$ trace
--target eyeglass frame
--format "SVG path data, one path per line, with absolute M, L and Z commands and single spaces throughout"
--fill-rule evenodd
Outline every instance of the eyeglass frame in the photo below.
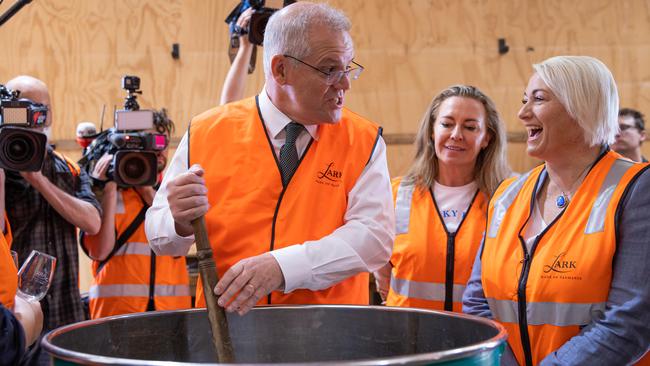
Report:
M 313 69 L 326 76 L 327 85 L 333 85 L 337 83 L 345 76 L 350 76 L 350 73 L 356 70 L 360 70 L 356 74 L 351 76 L 351 80 L 357 80 L 361 74 L 365 69 L 364 67 L 353 60 L 351 60 L 351 64 L 353 64 L 356 66 L 342 71 L 337 71 L 327 72 L 323 71 L 316 67 L 300 59 L 293 56 L 287 54 L 283 54 L 283 56 L 292 59 L 309 67 Z M 327 82 L 327 80 L 333 77 L 336 73 L 340 73 L 340 77 L 337 78 Z
M 645 131 L 641 129 L 635 124 L 631 125 L 620 123 L 619 124 L 619 128 L 620 132 L 624 132 L 631 129 L 635 129 L 639 131 L 640 133 Z

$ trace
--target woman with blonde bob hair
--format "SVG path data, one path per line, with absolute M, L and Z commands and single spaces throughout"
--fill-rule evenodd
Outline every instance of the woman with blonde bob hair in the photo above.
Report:
M 434 98 L 422 119 L 416 141 L 416 155 L 412 166 L 405 177 L 392 180 L 396 209 L 396 235 L 391 262 L 376 275 L 380 292 L 388 305 L 426 308 L 460 312 L 461 298 L 485 225 L 487 201 L 498 185 L 509 173 L 505 153 L 505 131 L 501 120 L 493 102 L 474 86 L 454 85 L 444 90 Z
M 534 65 L 534 72 L 526 87 L 518 116 L 528 133 L 527 153 L 545 162 L 521 177 L 506 180 L 498 187 L 489 204 L 485 238 L 463 298 L 463 312 L 491 318 L 503 323 L 509 333 L 508 342 L 516 360 L 509 354 L 511 364 L 532 365 L 619 365 L 650 362 L 645 355 L 650 344 L 650 306 L 648 224 L 650 220 L 650 175 L 647 164 L 637 164 L 608 149 L 617 131 L 618 94 L 613 76 L 601 61 L 587 56 L 557 56 Z

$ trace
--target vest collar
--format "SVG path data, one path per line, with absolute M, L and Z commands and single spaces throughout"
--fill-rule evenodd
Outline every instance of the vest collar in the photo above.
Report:
M 281 134 L 286 126 L 291 120 L 288 116 L 279 110 L 272 102 L 268 96 L 265 86 L 258 96 L 259 106 L 262 119 L 265 123 L 265 127 L 269 135 L 273 139 L 279 139 Z M 318 140 L 318 125 L 304 125 L 305 128 L 314 140 Z

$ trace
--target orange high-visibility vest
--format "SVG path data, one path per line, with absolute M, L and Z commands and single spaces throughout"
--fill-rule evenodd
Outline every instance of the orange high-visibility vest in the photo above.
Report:
M 7 309 L 13 309 L 14 299 L 17 289 L 17 269 L 10 254 L 11 231 L 5 215 L 5 222 L 7 234 L 0 233 L 0 301 Z
M 107 316 L 146 311 L 150 297 L 153 297 L 155 310 L 173 310 L 191 308 L 191 298 L 185 257 L 161 256 L 155 255 L 148 244 L 142 223 L 122 247 L 101 267 L 99 261 L 92 261 L 93 282 L 89 290 L 90 314 L 93 319 Z M 116 238 L 128 228 L 144 205 L 136 189 L 130 188 L 118 191 L 118 200 L 115 218 Z M 85 235 L 83 239 L 85 242 L 97 240 L 96 236 Z
M 481 242 L 486 220 L 487 198 L 485 194 L 477 191 L 455 233 L 448 233 L 431 191 L 421 189 L 411 184 L 406 184 L 400 178 L 393 180 L 393 195 L 395 199 L 396 235 L 391 262 L 393 266 L 391 273 L 390 288 L 386 301 L 387 306 L 413 307 L 462 312 L 462 295 L 471 273 L 472 265 Z
M 220 278 L 233 265 L 242 259 L 259 255 L 272 250 L 323 238 L 344 224 L 348 195 L 370 158 L 380 133 L 379 127 L 344 108 L 340 122 L 333 124 L 321 124 L 318 128 L 318 140 L 311 141 L 286 189 L 283 188 L 277 158 L 256 105 L 255 97 L 212 109 L 194 118 L 189 128 L 189 165 L 197 163 L 204 168 L 210 208 L 205 217 L 209 237 Z M 368 273 L 360 273 L 325 290 L 313 291 L 300 289 L 287 294 L 277 291 L 262 299 L 259 303 L 305 304 L 369 304 Z M 200 279 L 197 288 L 197 306 L 205 306 Z
M 509 332 L 508 341 L 520 364 L 536 364 L 580 332 L 582 328 L 604 312 L 612 278 L 613 257 L 616 250 L 615 214 L 625 189 L 646 164 L 635 164 L 610 151 L 600 158 L 587 175 L 564 212 L 542 232 L 528 254 L 519 235 L 525 232 L 525 225 L 531 215 L 531 203 L 542 174 L 546 175 L 543 165 L 520 177 L 510 179 L 500 185 L 489 205 L 485 243 L 482 255 L 482 283 L 485 295 L 494 318 L 503 324 Z

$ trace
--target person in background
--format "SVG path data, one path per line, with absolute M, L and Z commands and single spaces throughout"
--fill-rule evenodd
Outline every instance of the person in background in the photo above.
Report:
M 107 172 L 113 159 L 113 154 L 104 154 L 95 165 L 92 174 L 99 189 L 103 186 L 101 197 L 102 212 L 102 227 L 97 235 L 89 235 L 82 231 L 80 235 L 80 244 L 92 261 L 93 282 L 89 290 L 89 310 L 92 319 L 128 313 L 161 310 L 174 310 L 190 308 L 191 304 L 188 275 L 184 256 L 157 256 L 148 245 L 144 230 L 144 214 L 151 204 L 155 193 L 155 188 L 150 186 L 120 187 L 114 180 L 107 178 Z M 174 125 L 164 110 L 154 112 L 154 128 L 144 132 L 165 134 L 168 142 L 174 129 Z M 157 152 L 157 167 L 160 179 L 167 162 L 168 146 Z
M 345 94 L 364 68 L 355 62 L 349 20 L 339 11 L 325 4 L 298 2 L 275 12 L 269 20 L 264 37 L 264 65 L 266 84 L 258 96 L 212 109 L 194 118 L 180 144 L 147 215 L 145 225 L 150 244 L 158 254 L 184 255 L 195 240 L 191 221 L 204 215 L 220 280 L 215 289 L 221 307 L 244 314 L 257 304 L 369 304 L 368 272 L 377 270 L 388 261 L 395 227 L 384 143 L 380 127 L 343 107 Z M 197 286 L 197 305 L 204 306 L 201 282 Z
M 2 225 L 2 233 L 0 233 L 0 365 L 15 365 L 29 361 L 25 357 L 38 357 L 38 353 L 28 353 L 26 349 L 37 341 L 43 326 L 43 313 L 39 302 L 26 300 L 17 295 L 17 267 L 10 252 L 12 238 L 10 229 L 6 221 L 4 199 L 4 170 L 0 168 L 0 225 Z
M 619 111 L 618 123 L 619 125 L 619 131 L 616 135 L 615 141 L 611 146 L 613 150 L 635 162 L 648 162 L 642 155 L 641 147 L 646 138 L 644 116 L 639 111 L 629 108 L 624 108 Z
M 524 175 L 503 181 L 489 203 L 485 238 L 463 298 L 463 312 L 491 318 L 504 325 L 509 334 L 508 343 L 519 365 L 628 365 L 640 360 L 650 347 L 650 299 L 648 227 L 650 220 L 650 174 L 647 164 L 636 164 L 608 149 L 617 132 L 618 94 L 612 74 L 600 60 L 584 56 L 557 56 L 532 66 L 535 70 L 526 87 L 518 116 L 528 133 L 527 153 L 545 162 Z
M 405 177 L 393 179 L 393 194 L 395 201 L 396 235 L 391 261 L 375 275 L 379 291 L 388 306 L 416 307 L 460 312 L 462 295 L 485 227 L 487 202 L 499 183 L 509 175 L 505 147 L 505 129 L 494 104 L 485 94 L 473 86 L 455 85 L 444 90 L 433 99 L 422 119 L 416 139 L 416 154 L 412 165 Z
M 78 145 L 82 148 L 82 155 L 85 154 L 87 148 L 91 143 L 97 135 L 96 127 L 95 127 L 94 123 L 90 122 L 81 122 L 77 125 L 76 132 L 76 141 Z
M 37 353 L 32 352 L 28 352 L 28 347 L 32 346 L 39 337 L 42 329 L 43 321 L 43 315 L 39 302 L 25 300 L 16 295 L 14 304 L 12 308 L 8 308 L 5 304 L 0 303 L 0 365 L 8 365 L 29 364 L 37 355 L 41 354 L 40 347 Z
M 91 189 L 88 175 L 72 161 L 54 150 L 52 146 L 48 145 L 44 162 L 41 170 L 36 172 L 24 172 L 6 171 L 5 192 L 6 209 L 13 236 L 12 249 L 18 252 L 21 264 L 27 258 L 32 250 L 37 250 L 55 257 L 57 264 L 49 292 L 41 302 L 45 320 L 43 327 L 45 331 L 85 319 L 79 288 L 77 228 L 92 234 L 98 233 L 101 224 L 100 207 Z M 7 88 L 20 91 L 20 97 L 45 105 L 49 109 L 45 127 L 42 132 L 49 133 L 53 122 L 49 91 L 45 83 L 31 76 L 19 76 L 6 83 Z M 44 351 L 40 360 L 40 364 L 50 364 L 49 357 Z
M 256 46 L 250 42 L 248 34 L 239 35 L 239 47 L 226 76 L 221 92 L 220 105 L 243 99 L 244 95 L 245 87 L 250 61 Z M 236 25 L 242 29 L 247 29 L 254 9 L 250 7 L 239 16 Z

